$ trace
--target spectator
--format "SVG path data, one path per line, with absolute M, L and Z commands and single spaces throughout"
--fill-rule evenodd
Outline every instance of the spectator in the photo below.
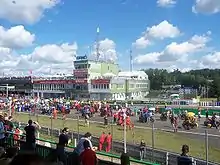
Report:
M 145 155 L 145 150 L 146 144 L 142 138 L 140 145 L 140 160 L 143 160 Z
M 188 145 L 183 145 L 182 148 L 182 153 L 177 159 L 178 165 L 192 165 L 193 163 L 191 159 L 191 158 L 188 157 L 189 147 Z
M 0 160 L 5 154 L 5 149 L 2 147 L 0 147 Z
M 5 135 L 4 122 L 4 118 L 1 114 L 0 117 L 0 147 L 3 147 L 4 149 L 5 143 Z
M 110 152 L 111 148 L 112 140 L 112 136 L 110 132 L 109 132 L 107 136 L 106 137 L 106 152 Z
M 7 125 L 7 131 L 12 132 L 12 131 L 14 127 L 12 120 L 13 120 L 12 116 L 7 117 L 9 118 L 5 117 L 5 125 Z
M 99 151 L 101 151 L 103 147 L 104 141 L 105 143 L 106 136 L 105 132 L 103 132 L 100 137 L 99 140 Z
M 14 126 L 12 122 L 12 118 L 13 120 L 12 116 L 7 117 L 7 115 L 4 120 L 4 122 L 5 130 L 11 132 L 12 131 Z
M 48 165 L 48 164 L 53 165 L 63 165 L 63 162 L 58 161 L 57 158 L 57 151 L 55 150 L 51 150 L 53 151 L 49 153 L 46 158 L 47 164 Z
M 57 156 L 59 161 L 63 162 L 64 165 L 68 164 L 67 163 L 67 157 L 65 153 L 65 146 L 67 146 L 70 142 L 70 140 L 68 136 L 69 130 L 66 126 L 62 131 L 62 132 L 59 137 L 59 141 L 57 145 Z
M 206 117 L 207 120 L 209 116 L 209 113 L 208 108 L 205 113 Z
M 44 159 L 40 156 L 34 153 L 21 153 L 17 155 L 16 155 L 13 160 L 8 164 L 10 165 L 44 165 L 45 163 Z
M 88 141 L 90 145 L 90 148 L 93 149 L 93 144 L 92 146 L 91 140 L 92 136 L 91 133 L 87 132 L 84 136 L 85 137 L 82 137 L 79 141 L 75 150 L 76 154 L 77 152 L 79 156 L 84 150 L 84 146 L 83 145 L 84 141 Z
M 14 140 L 14 144 L 18 147 L 20 146 L 19 140 L 21 139 L 21 136 L 23 133 L 19 128 L 17 125 L 16 128 L 14 131 L 14 135 L 13 136 Z
M 6 153 L 2 159 L 1 157 L 1 161 L 0 164 L 9 164 L 12 160 L 17 154 L 18 150 L 16 147 L 14 147 L 6 149 Z
M 90 147 L 90 142 L 87 140 L 86 139 L 83 143 L 84 150 L 80 155 L 80 160 L 82 165 L 97 165 L 98 163 L 98 161 L 95 151 L 92 150 L 94 149 Z
M 37 122 L 34 122 L 31 120 L 28 121 L 28 127 L 27 125 L 24 129 L 26 133 L 26 149 L 31 150 L 35 150 L 36 144 L 36 129 L 41 127 L 39 125 Z
M 6 143 L 10 143 L 11 138 L 12 140 L 13 135 L 9 133 L 11 132 L 12 134 L 14 126 L 12 122 L 12 118 L 13 120 L 12 116 L 8 116 L 10 117 L 5 117 L 4 127 L 5 129 L 5 134 L 6 140 L 5 141 Z

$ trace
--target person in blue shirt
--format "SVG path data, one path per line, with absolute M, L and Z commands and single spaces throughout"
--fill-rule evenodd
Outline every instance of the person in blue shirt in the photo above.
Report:
M 0 116 L 0 147 L 4 147 L 5 145 L 5 131 L 4 122 L 4 118 L 1 114 Z

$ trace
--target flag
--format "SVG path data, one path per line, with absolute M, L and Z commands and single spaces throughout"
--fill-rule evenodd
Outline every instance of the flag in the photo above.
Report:
M 101 32 L 100 31 L 99 27 L 97 27 L 97 33 Z

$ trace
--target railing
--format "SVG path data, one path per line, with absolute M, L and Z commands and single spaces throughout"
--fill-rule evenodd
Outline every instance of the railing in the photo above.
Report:
M 37 140 L 36 150 L 38 154 L 45 158 L 47 158 L 51 152 L 52 153 L 55 150 L 56 146 L 57 143 L 53 141 L 39 138 L 35 140 Z M 96 153 L 99 160 L 99 164 L 113 164 L 115 165 L 120 164 L 120 156 L 115 154 L 107 153 L 103 152 L 99 152 L 97 151 Z M 66 154 L 68 155 L 67 159 L 68 165 L 69 165 L 76 164 L 74 163 L 72 157 L 73 153 L 72 151 L 76 148 L 72 146 L 67 146 L 66 149 Z M 18 143 L 13 137 L 14 134 L 12 133 L 8 133 L 10 134 L 6 140 L 6 143 L 7 147 L 12 147 L 18 144 Z M 159 165 L 159 164 L 143 161 L 131 158 L 130 159 L 130 164 L 134 164 L 149 165 Z M 24 149 L 25 139 L 24 141 L 25 136 L 24 135 L 20 135 L 20 136 L 22 140 L 19 140 L 20 151 Z M 49 147 L 45 146 L 46 143 L 48 143 L 52 146 Z
M 144 160 L 148 162 L 155 162 L 161 165 L 176 165 L 177 163 L 177 158 L 179 155 L 179 154 L 166 151 L 165 150 L 153 149 L 152 148 L 148 146 L 145 151 Z M 127 151 L 131 157 L 136 158 L 135 160 L 137 160 L 140 156 L 139 150 L 139 146 L 137 145 L 127 143 Z M 51 136 L 51 135 L 56 138 L 58 137 L 60 133 L 60 129 L 55 129 L 57 128 L 52 129 L 47 127 L 42 126 L 40 132 L 40 134 L 45 135 Z M 113 141 L 112 145 L 112 149 L 114 153 L 122 153 L 124 149 L 124 146 L 122 142 L 120 141 Z M 193 164 L 202 165 L 206 165 L 206 163 L 204 160 L 198 159 L 195 158 L 194 161 L 195 163 Z M 92 141 L 92 143 L 96 146 L 100 145 L 99 144 L 99 138 L 93 136 Z M 78 134 L 74 132 L 68 132 L 70 133 L 69 136 L 70 136 L 72 140 L 78 138 Z M 24 123 L 19 123 L 19 126 L 22 128 L 27 125 Z M 97 152 L 97 154 L 107 154 L 108 156 L 108 153 L 101 152 Z M 213 163 L 209 162 L 209 165 L 214 165 L 217 163 Z M 79 135 L 80 138 L 84 135 L 80 134 Z M 118 158 L 119 160 L 119 156 L 117 154 Z M 46 142 L 48 141 L 43 140 Z M 50 143 L 50 141 L 47 142 Z

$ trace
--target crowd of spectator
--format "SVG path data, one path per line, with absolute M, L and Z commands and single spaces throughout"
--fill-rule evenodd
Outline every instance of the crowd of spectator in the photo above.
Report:
M 24 129 L 25 139 L 22 144 L 18 141 L 21 140 L 21 136 L 19 128 L 16 126 L 14 131 L 13 130 L 14 126 L 12 122 L 11 123 L 12 117 L 7 118 L 6 116 L 0 115 L 0 164 L 3 165 L 34 165 L 43 164 L 41 165 L 53 164 L 58 164 L 67 165 L 69 161 L 74 162 L 70 164 L 93 165 L 97 165 L 98 161 L 95 150 L 98 149 L 92 145 L 91 139 L 92 135 L 88 132 L 80 139 L 77 146 L 74 150 L 71 155 L 67 155 L 65 148 L 71 141 L 68 136 L 69 130 L 67 127 L 63 129 L 59 137 L 59 140 L 55 149 L 53 149 L 51 153 L 47 156 L 47 159 L 44 159 L 38 155 L 37 156 L 36 149 L 36 142 L 37 138 L 36 135 L 39 128 L 40 130 L 40 125 L 36 122 L 29 120 L 27 125 Z M 15 139 L 13 140 L 18 142 L 14 142 L 12 147 L 7 144 L 7 140 L 11 138 Z M 10 134 L 14 132 L 14 135 Z

